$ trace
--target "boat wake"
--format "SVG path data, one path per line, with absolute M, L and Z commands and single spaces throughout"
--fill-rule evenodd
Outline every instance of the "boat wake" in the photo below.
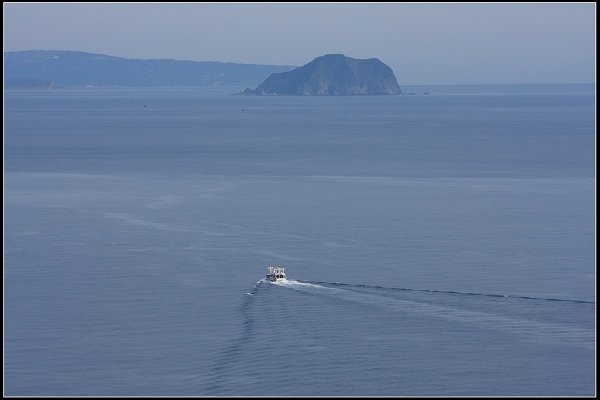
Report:
M 297 281 L 295 282 L 312 284 L 320 286 L 324 288 L 331 287 L 350 288 L 381 289 L 397 291 L 416 292 L 423 292 L 445 294 L 471 296 L 479 296 L 501 298 L 508 298 L 532 300 L 550 301 L 589 304 L 594 304 L 596 302 L 579 300 L 550 298 L 501 294 L 469 292 L 448 291 L 429 289 L 421 289 L 377 286 L 358 284 L 335 283 L 314 281 Z
M 322 289 L 328 289 L 328 287 L 322 285 L 316 282 L 308 282 L 286 279 L 288 280 L 280 280 L 273 282 L 268 282 L 274 285 L 292 288 L 292 289 L 298 287 Z
M 497 313 L 487 311 L 475 311 L 457 307 L 455 302 L 452 306 L 435 304 L 431 302 L 419 301 L 397 298 L 392 296 L 389 291 L 404 291 L 425 292 L 471 296 L 482 296 L 499 297 L 525 300 L 559 301 L 571 302 L 584 306 L 595 303 L 582 301 L 539 298 L 520 296 L 489 295 L 477 293 L 469 293 L 399 288 L 387 288 L 379 286 L 356 285 L 320 282 L 309 282 L 293 280 L 271 282 L 275 285 L 302 292 L 335 298 L 344 301 L 349 301 L 394 312 L 411 313 L 429 317 L 439 318 L 451 321 L 470 324 L 484 329 L 499 330 L 516 335 L 522 339 L 539 343 L 569 345 L 591 349 L 595 349 L 595 330 L 566 324 L 533 320 L 516 316 L 501 315 Z
M 595 329 L 588 316 L 595 312 L 595 302 L 507 295 L 405 288 L 285 279 L 271 280 L 264 278 L 256 281 L 253 285 L 240 299 L 238 311 L 239 325 L 216 358 L 207 376 L 205 392 L 211 395 L 226 395 L 234 385 L 260 385 L 262 379 L 253 367 L 262 360 L 255 358 L 256 350 L 281 342 L 278 333 L 283 332 L 292 335 L 292 340 L 301 347 L 315 348 L 310 336 L 313 329 L 323 324 L 325 329 L 334 329 L 327 325 L 327 316 L 343 311 L 350 320 L 354 317 L 364 316 L 365 307 L 380 310 L 375 313 L 368 313 L 374 317 L 407 322 L 409 326 L 402 328 L 392 322 L 389 326 L 389 336 L 402 332 L 446 328 L 455 333 L 462 331 L 477 338 L 499 338 L 508 346 L 519 346 L 513 342 L 529 342 L 537 345 L 569 347 L 568 351 L 593 351 L 595 347 Z M 288 348 L 276 346 L 271 354 L 283 354 Z M 310 325 L 294 325 L 303 321 L 310 321 Z M 286 365 L 284 359 L 277 359 L 281 365 Z
M 248 295 L 253 296 L 256 291 L 259 285 L 263 284 L 264 283 L 268 282 L 265 278 L 258 280 L 254 285 L 250 291 L 245 294 Z
M 254 334 L 255 326 L 255 321 L 252 312 L 252 297 L 246 297 L 242 302 L 239 308 L 240 317 L 242 322 L 240 335 L 231 341 L 219 355 L 212 368 L 212 375 L 206 387 L 207 392 L 213 394 L 221 393 L 228 385 L 229 376 L 225 372 L 229 371 L 229 366 L 235 363 L 239 356 L 245 344 L 251 341 Z M 245 295 L 254 296 L 259 290 L 261 286 L 268 282 L 266 279 L 259 279 Z

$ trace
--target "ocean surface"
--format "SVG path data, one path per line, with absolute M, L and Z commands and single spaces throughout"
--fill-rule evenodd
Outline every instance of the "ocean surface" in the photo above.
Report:
M 365 395 L 412 396 L 593 396 L 596 392 L 596 263 L 595 85 L 402 86 L 405 96 L 309 97 L 251 97 L 230 95 L 244 88 L 36 90 L 4 91 L 4 394 L 14 396 L 224 396 Z M 281 284 L 264 282 L 267 265 L 284 265 L 290 280 Z

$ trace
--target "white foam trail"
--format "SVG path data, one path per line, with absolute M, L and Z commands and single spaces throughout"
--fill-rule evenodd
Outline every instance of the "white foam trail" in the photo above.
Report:
M 257 287 L 257 286 L 266 281 L 268 281 L 264 278 L 259 280 L 253 285 L 253 286 L 250 292 L 253 292 Z M 245 293 L 248 294 L 252 295 L 252 293 Z
M 365 293 L 301 282 L 291 280 L 271 282 L 276 285 L 300 291 L 321 292 L 326 291 L 330 295 L 343 300 L 355 302 L 384 309 L 395 312 L 407 312 L 425 316 L 433 317 L 470 324 L 486 329 L 506 331 L 538 343 L 548 343 L 577 346 L 591 349 L 595 349 L 595 330 L 571 326 L 535 321 L 503 316 L 489 313 L 456 309 L 449 307 L 392 298 L 376 294 Z
M 316 284 L 301 282 L 294 280 L 286 279 L 288 280 L 278 280 L 274 282 L 268 281 L 269 282 L 275 285 L 292 288 L 314 288 L 324 290 L 332 289 L 335 290 L 334 288 L 331 288 L 323 286 Z

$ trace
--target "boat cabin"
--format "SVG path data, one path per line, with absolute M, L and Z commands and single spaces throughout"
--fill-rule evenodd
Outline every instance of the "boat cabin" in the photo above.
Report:
M 274 282 L 278 280 L 285 280 L 287 279 L 285 273 L 285 268 L 278 266 L 269 266 L 268 269 L 267 276 L 266 276 L 268 280 Z

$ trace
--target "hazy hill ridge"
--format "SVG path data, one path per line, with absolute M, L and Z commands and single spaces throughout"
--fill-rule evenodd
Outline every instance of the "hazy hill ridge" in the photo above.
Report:
M 75 51 L 31 50 L 29 51 L 4 52 L 5 87 L 23 86 L 23 82 L 33 82 L 37 81 L 52 82 L 52 86 L 74 87 L 89 86 L 239 86 L 256 85 L 273 73 L 288 71 L 296 67 L 290 66 L 227 63 L 223 62 L 188 61 L 169 59 L 130 59 L 106 55 Z

